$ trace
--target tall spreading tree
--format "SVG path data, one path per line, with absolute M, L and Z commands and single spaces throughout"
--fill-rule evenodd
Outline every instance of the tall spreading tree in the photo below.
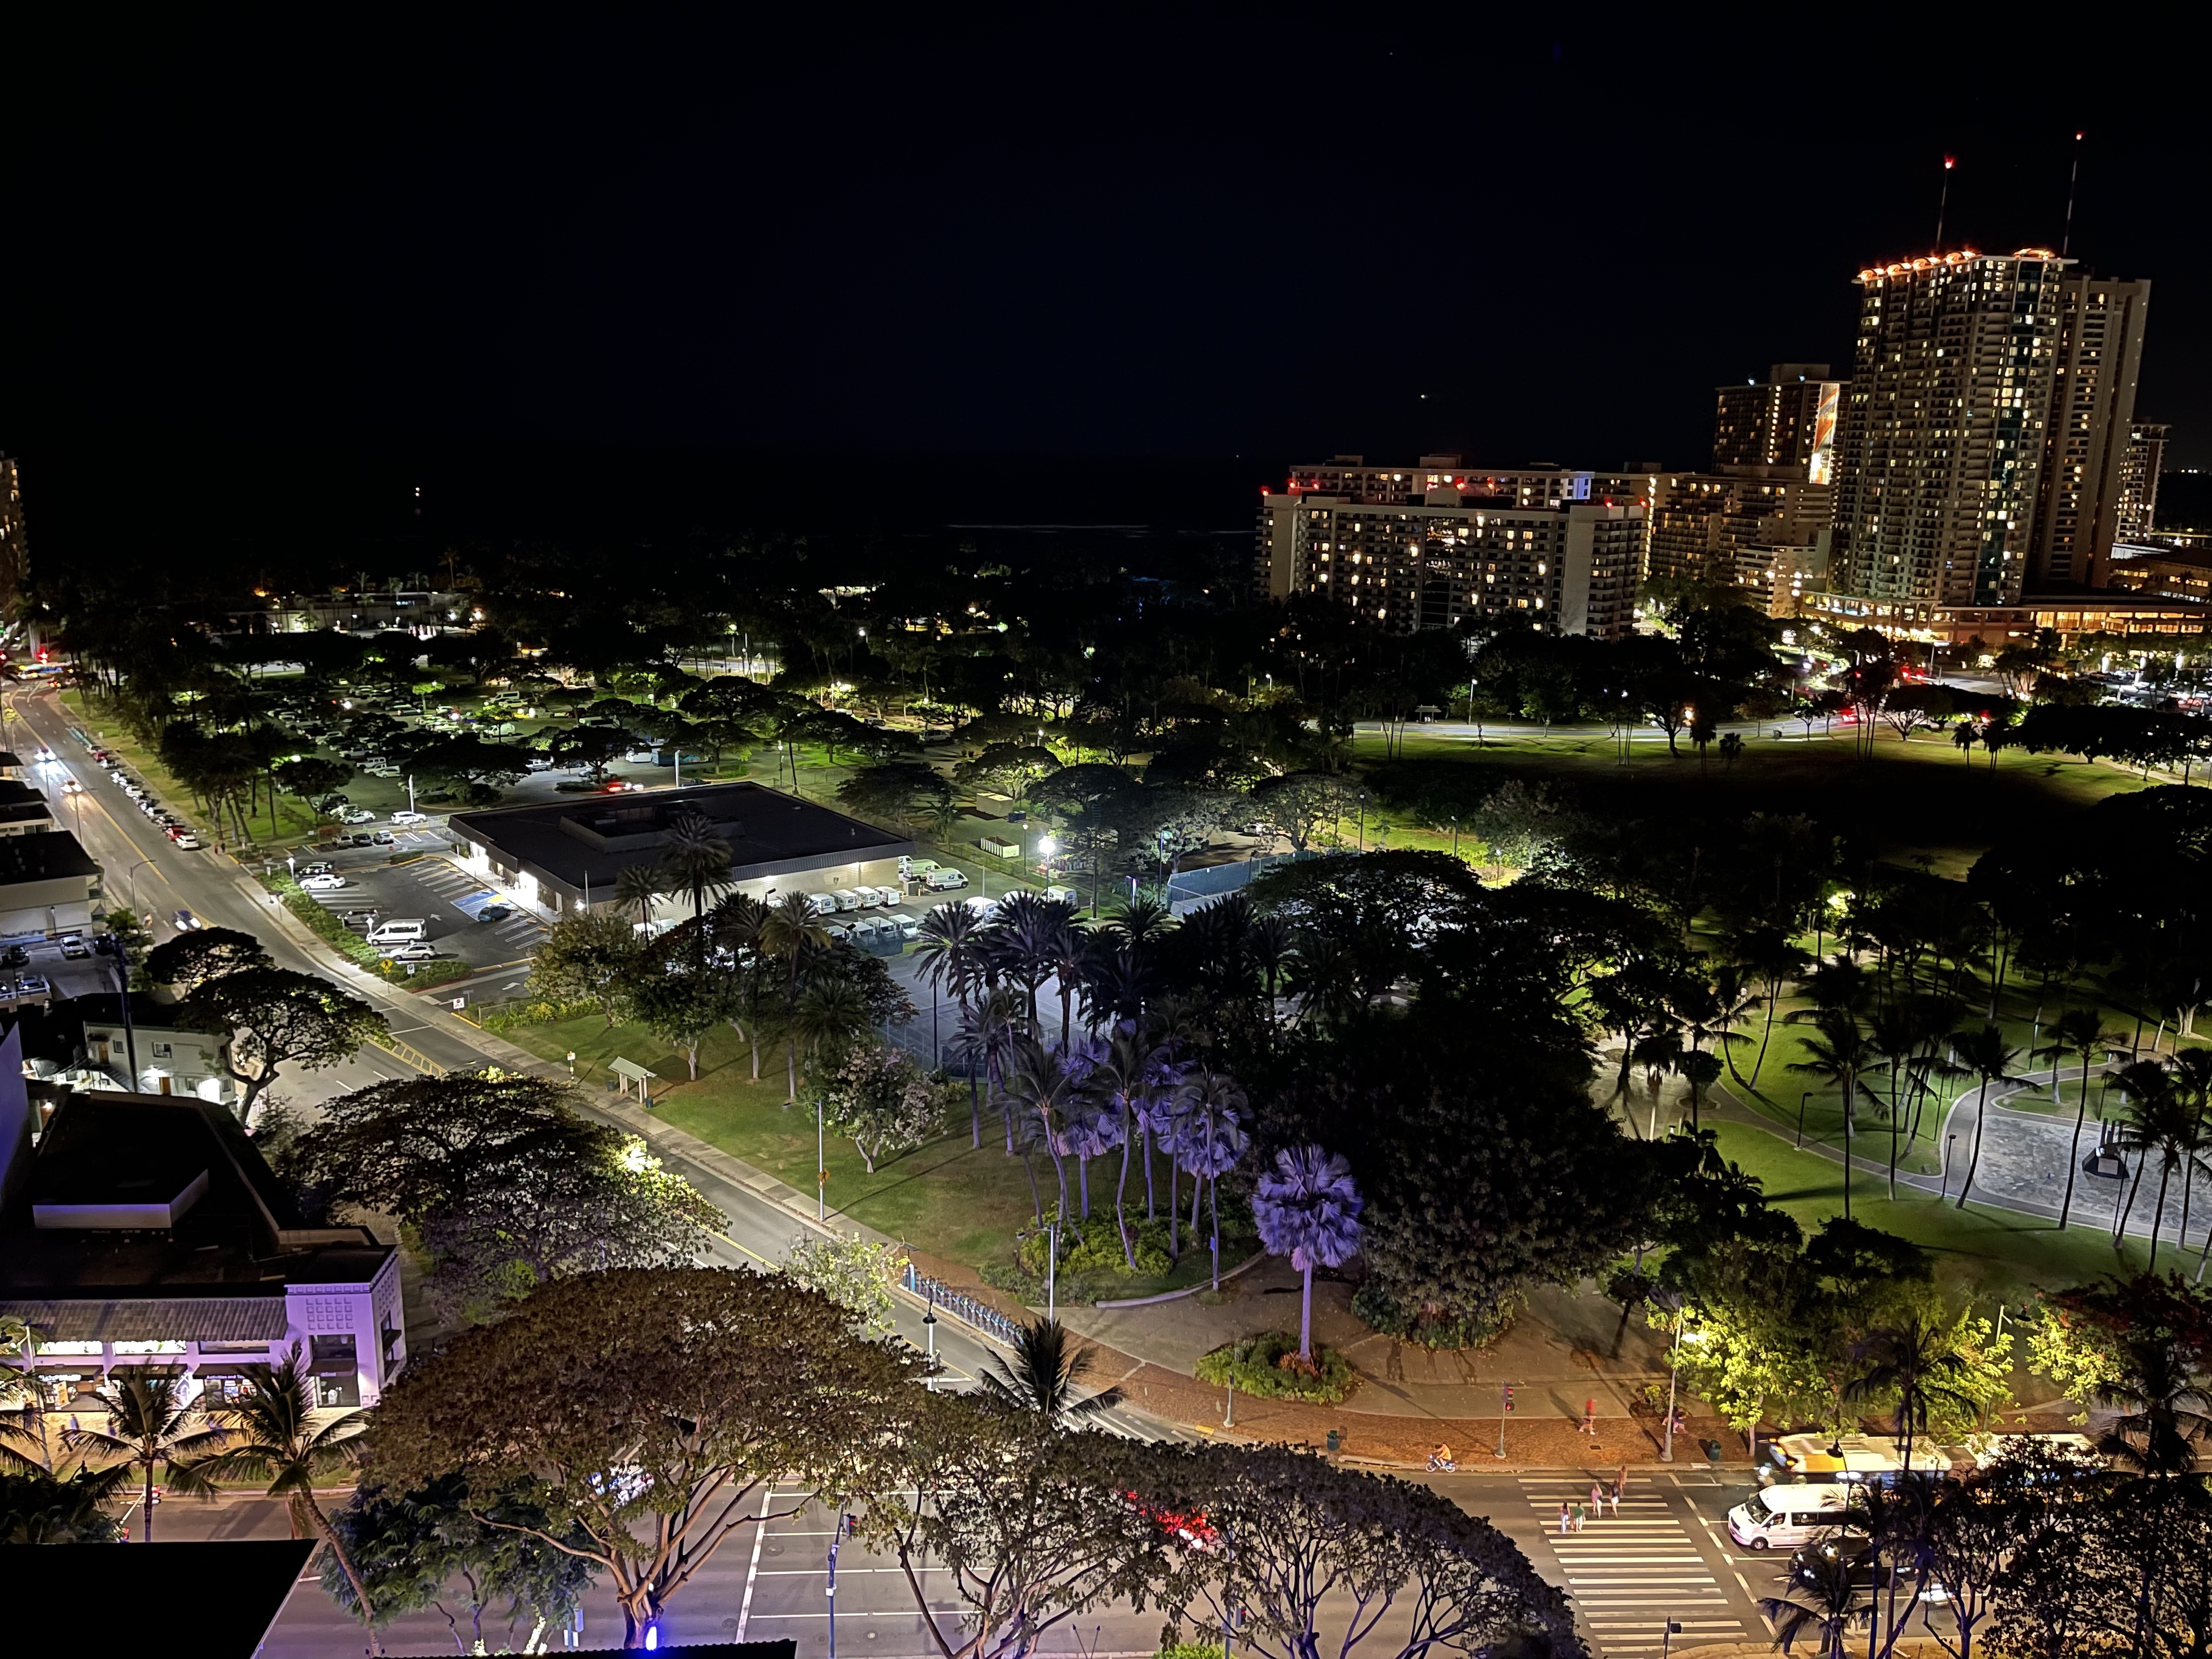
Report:
M 619 1269 L 552 1282 L 532 1294 L 508 1319 L 467 1332 L 401 1378 L 378 1410 L 378 1472 L 391 1484 L 412 1487 L 453 1474 L 468 1482 L 467 1508 L 487 1525 L 522 1530 L 593 1565 L 623 1607 L 626 1647 L 642 1648 L 664 1606 L 745 1528 L 790 1517 L 818 1496 L 833 1503 L 875 1486 L 884 1466 L 900 1456 L 931 1396 L 911 1383 L 915 1361 L 882 1345 L 854 1340 L 844 1310 L 785 1278 L 719 1269 Z M 520 1520 L 484 1495 L 512 1493 L 543 1511 L 543 1522 Z M 763 1504 L 769 1482 L 800 1495 Z

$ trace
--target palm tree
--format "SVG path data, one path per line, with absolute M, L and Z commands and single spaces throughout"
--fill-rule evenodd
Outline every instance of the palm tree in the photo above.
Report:
M 797 1051 L 796 1014 L 802 963 L 808 951 L 825 945 L 829 938 L 806 894 L 794 890 L 782 895 L 769 912 L 760 928 L 760 948 L 772 957 L 787 963 L 784 1015 L 787 1040 L 787 1104 L 796 1102 Z
M 1855 1128 L 1854 1106 L 1860 1095 L 1878 1098 L 1864 1080 L 1865 1073 L 1881 1067 L 1881 1053 L 1860 1028 L 1856 1017 L 1843 1007 L 1822 1010 L 1816 1019 L 1820 1035 L 1803 1040 L 1806 1060 L 1787 1063 L 1788 1071 L 1819 1079 L 1839 1090 L 1844 1115 L 1843 1153 L 1844 1183 L 1844 1217 L 1850 1218 L 1851 1208 L 1852 1140 Z
M 2053 1042 L 2033 1051 L 2032 1058 L 2050 1058 L 2055 1068 L 2066 1054 L 2079 1054 L 2082 1063 L 2080 1097 L 2068 1162 L 2066 1184 L 2058 1226 L 2063 1231 L 2068 1225 L 2079 1164 L 2079 1142 L 2085 1121 L 2090 1074 L 2096 1054 L 2124 1041 L 2124 1034 L 2104 1026 L 2099 1012 L 2092 1006 L 2063 1012 L 2053 1025 Z
M 729 951 L 736 963 L 737 994 L 728 1003 L 730 1024 L 748 1042 L 750 1051 L 752 1081 L 760 1079 L 760 1020 L 761 979 L 767 954 L 762 941 L 769 908 L 761 901 L 742 892 L 730 892 L 719 900 L 708 917 L 708 928 L 717 947 Z
M 1297 953 L 1296 938 L 1285 919 L 1279 915 L 1267 915 L 1255 922 L 1245 936 L 1245 951 L 1261 976 L 1262 994 L 1265 1000 L 1266 1027 L 1272 1034 L 1276 1022 L 1276 999 L 1285 970 Z
M 1955 1206 L 1963 1210 L 1978 1167 L 1986 1117 L 1988 1088 L 1994 1085 L 2018 1080 L 2009 1073 L 2021 1051 L 2006 1044 L 2001 1029 L 1991 1023 L 1973 1032 L 1959 1034 L 1954 1040 L 1959 1062 L 1978 1080 L 1977 1119 L 1969 1165 Z
M 314 1384 L 301 1346 L 295 1342 L 283 1364 L 246 1367 L 248 1389 L 227 1412 L 229 1447 L 191 1466 L 195 1477 L 207 1480 L 240 1477 L 267 1484 L 265 1496 L 285 1500 L 295 1537 L 319 1536 L 351 1583 L 363 1623 L 374 1631 L 374 1616 L 370 1598 L 344 1546 L 313 1492 L 316 1479 L 356 1462 L 365 1416 L 359 1410 L 321 1408 L 314 1405 Z
M 1311 1364 L 1310 1296 L 1315 1266 L 1341 1267 L 1358 1250 L 1362 1231 L 1358 1218 L 1364 1206 L 1345 1158 L 1311 1145 L 1277 1152 L 1273 1172 L 1260 1176 L 1251 1206 L 1262 1243 L 1272 1254 L 1286 1255 L 1303 1278 L 1299 1358 Z
M 1890 1325 L 1874 1328 L 1856 1346 L 1856 1355 L 1868 1368 L 1844 1387 L 1845 1398 L 1863 1401 L 1896 1395 L 1895 1419 L 1903 1444 L 1902 1459 L 1907 1481 L 1914 1480 L 1912 1457 L 1915 1437 L 1928 1433 L 1930 1411 L 1940 1407 L 1960 1411 L 1974 1411 L 1976 1403 L 1960 1385 L 1969 1375 L 1968 1361 L 1955 1351 L 1949 1331 L 1913 1313 Z
M 873 1024 L 867 1001 L 858 988 L 842 977 L 823 976 L 807 985 L 796 1004 L 792 1022 L 792 1038 L 811 1061 L 815 1055 L 826 1053 L 835 1055 Z
M 1165 937 L 1176 927 L 1172 915 L 1166 904 L 1146 896 L 1133 899 L 1103 925 L 1103 930 L 1120 937 L 1130 948 L 1141 953 Z
M 1145 1115 L 1156 1079 L 1155 1055 L 1135 1021 L 1119 1023 L 1091 1071 L 1090 1082 L 1103 1101 L 1119 1115 L 1121 1162 L 1115 1194 L 1115 1216 L 1118 1233 L 1130 1272 L 1137 1271 L 1133 1245 L 1126 1219 L 1126 1193 L 1133 1147 L 1145 1130 Z M 1149 1138 L 1145 1142 L 1149 1163 Z
M 982 981 L 988 960 L 988 944 L 983 924 L 972 908 L 960 902 L 945 902 L 934 907 L 920 924 L 916 949 L 921 977 L 933 988 L 933 1007 L 938 993 L 949 989 L 957 1001 L 964 1023 L 971 994 Z M 971 1069 L 971 1145 L 980 1148 L 980 1110 L 974 1073 Z
M 1079 1399 L 1074 1390 L 1092 1367 L 1094 1350 L 1073 1346 L 1068 1329 L 1054 1320 L 1042 1320 L 1019 1329 L 1012 1340 L 1011 1358 L 992 1358 L 979 1374 L 977 1393 L 986 1401 L 1029 1419 L 1044 1431 L 1068 1426 L 1114 1408 L 1123 1397 L 1118 1386 Z
M 1891 1144 L 1887 1178 L 1888 1197 L 1894 1200 L 1903 1109 L 1899 1092 L 1923 1041 L 1920 1024 L 1911 1003 L 1893 1002 L 1876 1011 L 1869 1022 L 1869 1043 L 1881 1056 L 1888 1076 L 1888 1113 Z
M 651 863 L 642 863 L 625 866 L 618 872 L 614 889 L 615 902 L 618 908 L 637 907 L 641 926 L 649 927 L 653 920 L 653 906 L 666 890 L 664 879 L 658 867 Z
M 1844 1659 L 1846 1635 L 1853 1615 L 1858 1609 L 1858 1593 L 1852 1581 L 1852 1563 L 1846 1553 L 1813 1551 L 1806 1558 L 1802 1578 L 1794 1579 L 1786 1595 L 1758 1598 L 1757 1607 L 1774 1626 L 1775 1645 L 1786 1654 L 1802 1636 L 1818 1635 L 1820 1652 L 1829 1659 Z
M 1030 1035 L 1016 1037 L 1011 1069 L 1004 1083 L 1010 1109 L 1018 1104 L 1040 1133 L 1054 1165 L 1058 1182 L 1060 1214 L 1065 1216 L 1069 1212 L 1069 1194 L 1064 1159 L 1070 1115 L 1080 1103 L 1085 1091 L 1073 1068 Z
M 2109 1431 L 2101 1437 L 2100 1449 L 2140 1475 L 2154 1478 L 2186 1474 L 2196 1468 L 2197 1443 L 2212 1431 L 2212 1396 L 2197 1379 L 2189 1352 L 2171 1334 L 2131 1334 L 2121 1341 L 2118 1356 L 2119 1376 L 2094 1389 L 2098 1405 L 2122 1409 Z
M 217 1489 L 186 1460 L 204 1458 L 225 1448 L 229 1438 L 224 1431 L 206 1423 L 195 1408 L 179 1398 L 182 1378 L 172 1376 L 125 1375 L 110 1402 L 111 1431 L 80 1428 L 69 1433 L 66 1442 L 81 1457 L 88 1452 L 120 1458 L 122 1466 L 142 1473 L 145 1542 L 154 1541 L 154 1482 L 157 1467 L 167 1470 L 167 1483 L 172 1491 L 212 1498 Z
M 1220 1176 L 1234 1166 L 1249 1142 L 1239 1120 L 1248 1108 L 1247 1097 L 1231 1076 L 1208 1068 L 1190 1078 L 1179 1091 L 1185 1109 L 1184 1130 L 1180 1138 L 1182 1166 L 1192 1172 L 1194 1182 L 1191 1230 L 1195 1238 L 1201 1189 L 1211 1195 L 1212 1280 L 1215 1290 L 1219 1285 L 1219 1231 L 1218 1183 Z
M 2123 1126 L 2115 1139 L 2118 1145 L 2137 1154 L 2137 1165 L 2124 1208 L 2114 1228 L 2113 1244 L 2118 1249 L 2150 1155 L 2157 1154 L 2161 1173 L 2150 1237 L 2149 1270 L 2154 1272 L 2166 1194 L 2172 1173 L 2194 1154 L 2197 1142 L 2197 1115 L 2176 1088 L 2173 1076 L 2159 1060 L 2141 1060 L 2124 1068 L 2115 1080 L 2126 1101 Z
M 663 879 L 673 891 L 690 893 L 696 921 L 704 920 L 708 893 L 718 895 L 731 889 L 732 848 L 704 814 L 694 810 L 682 810 L 674 815 L 660 865 Z

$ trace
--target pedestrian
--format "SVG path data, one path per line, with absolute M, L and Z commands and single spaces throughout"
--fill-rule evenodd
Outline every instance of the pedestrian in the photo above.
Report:
M 1602 1484 L 1594 1480 L 1589 1493 L 1589 1511 L 1595 1516 L 1601 1516 L 1604 1512 L 1605 1489 Z
M 1563 1501 L 1560 1506 L 1559 1522 L 1559 1533 L 1561 1536 L 1566 1535 L 1571 1528 L 1571 1509 L 1568 1504 Z
M 1585 1416 L 1582 1427 L 1582 1431 L 1594 1438 L 1596 1435 L 1595 1399 L 1589 1399 L 1586 1401 Z
M 1619 1516 L 1622 1482 L 1617 1480 L 1608 1487 L 1606 1494 L 1612 1516 L 1617 1519 Z
M 1578 1500 L 1572 1504 L 1572 1530 L 1577 1534 L 1583 1529 L 1585 1516 L 1583 1504 Z

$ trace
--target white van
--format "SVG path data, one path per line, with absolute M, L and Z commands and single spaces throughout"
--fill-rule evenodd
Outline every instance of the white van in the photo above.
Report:
M 877 895 L 878 902 L 884 907 L 895 907 L 902 902 L 905 896 L 902 889 L 895 886 L 884 885 L 876 887 L 872 890 Z
M 863 902 L 859 893 L 850 889 L 831 890 L 830 896 L 835 902 L 836 909 L 840 912 L 849 912 L 856 910 L 862 907 Z
M 1793 1549 L 1811 1542 L 1845 1522 L 1852 1489 L 1842 1482 L 1824 1484 L 1775 1486 L 1764 1488 L 1728 1513 L 1729 1535 L 1736 1543 L 1754 1550 Z
M 379 924 L 367 936 L 367 942 L 373 945 L 403 944 L 422 940 L 427 937 L 427 921 L 418 918 L 394 918 Z
M 839 907 L 834 895 L 824 892 L 811 892 L 803 895 L 812 914 L 817 916 L 835 914 Z
M 951 891 L 963 890 L 969 884 L 964 872 L 955 869 L 936 869 L 929 872 L 922 877 L 922 884 L 927 890 L 933 891 Z
M 1080 896 L 1073 887 L 1062 885 L 1049 885 L 1044 890 L 1044 896 L 1047 902 L 1075 907 L 1080 905 Z
M 931 859 L 903 856 L 898 860 L 899 872 L 902 878 L 911 879 L 923 878 L 942 867 L 938 861 Z

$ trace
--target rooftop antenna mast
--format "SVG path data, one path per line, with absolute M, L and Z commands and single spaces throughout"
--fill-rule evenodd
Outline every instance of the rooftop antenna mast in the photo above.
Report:
M 2063 234 L 2062 238 L 2061 258 L 2065 258 L 2070 247 L 2071 221 L 2074 216 L 2080 156 L 2085 132 L 2078 130 L 2075 135 Z
M 1943 159 L 1943 173 L 1939 198 L 1939 209 L 1935 240 L 1935 251 L 1938 255 L 1942 252 L 1944 224 L 1948 206 L 1948 192 L 1950 174 L 1955 165 L 1955 158 L 1947 154 Z

